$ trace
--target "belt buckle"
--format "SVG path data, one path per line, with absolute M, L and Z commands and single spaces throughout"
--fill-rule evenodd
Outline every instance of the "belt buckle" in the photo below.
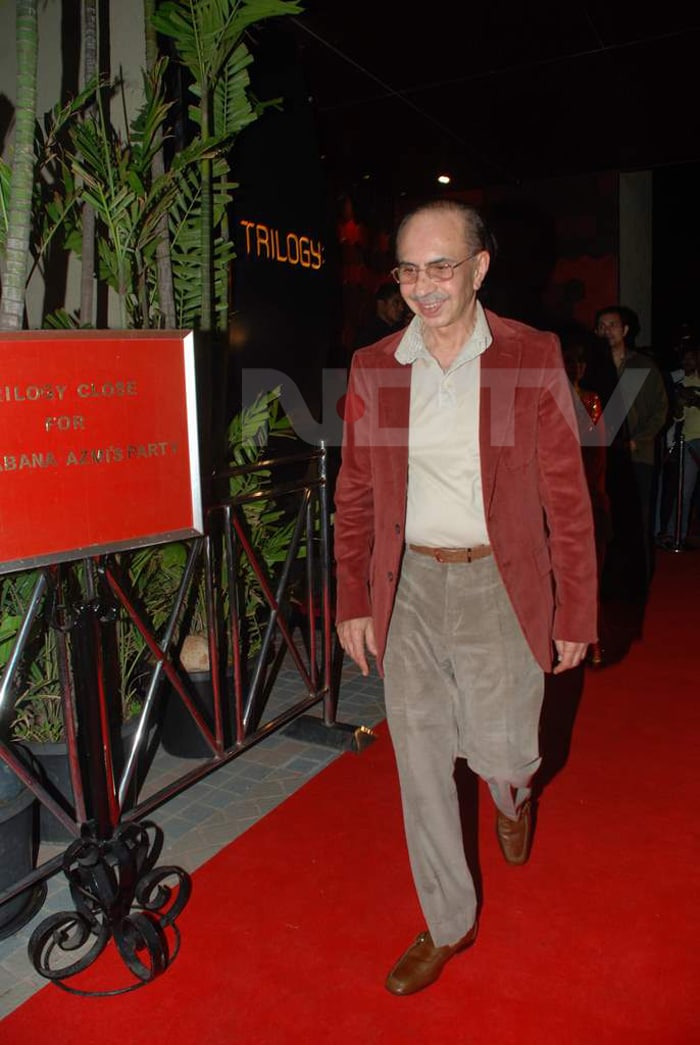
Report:
M 449 554 L 444 554 L 443 549 L 437 549 L 434 554 L 436 560 L 442 564 L 449 564 L 450 562 L 463 561 L 456 558 L 453 559 Z M 466 548 L 466 560 L 469 565 L 472 561 L 472 548 Z

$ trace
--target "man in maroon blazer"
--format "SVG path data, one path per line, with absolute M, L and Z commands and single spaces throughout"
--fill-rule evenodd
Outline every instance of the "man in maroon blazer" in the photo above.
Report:
M 427 926 L 390 971 L 385 987 L 394 994 L 407 995 L 434 983 L 449 959 L 475 942 L 477 931 L 477 897 L 464 852 L 454 768 L 459 756 L 487 783 L 496 806 L 496 834 L 506 861 L 520 865 L 528 858 L 532 831 L 531 782 L 541 762 L 537 736 L 546 672 L 558 673 L 579 666 L 596 634 L 597 585 L 592 514 L 570 390 L 557 337 L 487 312 L 476 297 L 489 268 L 491 238 L 478 211 L 469 206 L 443 198 L 421 206 L 402 219 L 397 235 L 397 267 L 393 273 L 414 316 L 407 328 L 354 353 L 346 402 L 342 460 L 337 482 L 334 545 L 337 573 L 336 625 L 341 646 L 366 675 L 371 654 L 383 679 L 388 723 L 396 756 L 410 866 Z

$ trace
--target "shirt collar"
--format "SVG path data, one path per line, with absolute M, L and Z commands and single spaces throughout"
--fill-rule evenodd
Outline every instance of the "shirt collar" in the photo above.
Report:
M 423 321 L 418 315 L 414 315 L 399 343 L 395 352 L 395 359 L 402 364 L 412 364 L 419 358 L 432 358 L 425 344 L 423 336 Z M 481 302 L 477 299 L 476 304 L 474 329 L 462 348 L 455 362 L 465 362 L 475 358 L 483 353 L 494 340 Z

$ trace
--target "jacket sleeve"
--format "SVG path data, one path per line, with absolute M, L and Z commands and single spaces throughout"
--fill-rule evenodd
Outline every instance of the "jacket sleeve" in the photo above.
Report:
M 546 519 L 554 584 L 555 609 L 552 634 L 554 639 L 581 642 L 595 641 L 597 634 L 597 570 L 592 506 L 585 473 L 574 406 L 557 339 L 553 334 L 547 340 L 548 350 L 543 354 L 544 374 L 539 401 L 537 451 L 540 492 Z
M 371 616 L 370 585 L 370 572 L 374 527 L 374 502 L 372 482 L 372 466 L 368 419 L 371 415 L 371 386 L 356 353 L 352 361 L 345 403 L 341 463 L 336 482 L 333 542 L 336 573 L 336 623 L 355 618 Z
M 652 364 L 648 368 L 645 380 L 638 394 L 637 399 L 630 412 L 634 419 L 630 427 L 630 436 L 638 443 L 652 444 L 657 436 L 666 425 L 669 412 L 669 401 L 662 375 L 656 366 Z

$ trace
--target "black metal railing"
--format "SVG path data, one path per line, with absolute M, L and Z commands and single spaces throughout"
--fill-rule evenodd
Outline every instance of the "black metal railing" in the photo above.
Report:
M 214 479 L 214 502 L 207 508 L 204 534 L 179 543 L 185 551 L 184 565 L 164 622 L 157 625 L 143 597 L 130 581 L 129 552 L 79 560 L 40 570 L 0 682 L 0 706 L 6 723 L 30 636 L 39 619 L 56 634 L 63 715 L 73 794 L 71 807 L 56 798 L 11 740 L 0 740 L 0 757 L 61 823 L 73 840 L 67 851 L 91 841 L 101 850 L 161 805 L 316 706 L 321 706 L 324 726 L 335 726 L 337 705 L 338 647 L 333 641 L 331 563 L 326 449 L 322 446 L 314 451 L 273 457 L 219 473 Z M 156 735 L 164 700 L 180 700 L 206 745 L 208 756 L 167 784 L 149 793 L 147 775 L 139 782 L 139 795 L 130 802 L 146 747 Z M 144 672 L 142 708 L 121 769 L 114 768 L 113 731 L 115 681 L 105 639 L 119 614 L 140 635 Z M 207 721 L 193 696 L 180 656 L 183 626 L 197 597 L 207 639 L 213 700 L 213 723 Z M 282 558 L 279 547 L 273 570 L 255 541 L 251 518 L 283 505 L 286 541 Z M 65 853 L 41 863 L 0 895 L 0 904 L 60 870 L 67 871 Z M 281 665 L 300 681 L 295 697 L 267 712 Z M 246 601 L 254 584 L 259 645 L 253 657 L 248 657 L 250 618 Z M 234 480 L 256 473 L 265 474 L 268 480 L 252 491 L 231 495 Z M 72 582 L 65 584 L 65 571 L 73 571 Z

